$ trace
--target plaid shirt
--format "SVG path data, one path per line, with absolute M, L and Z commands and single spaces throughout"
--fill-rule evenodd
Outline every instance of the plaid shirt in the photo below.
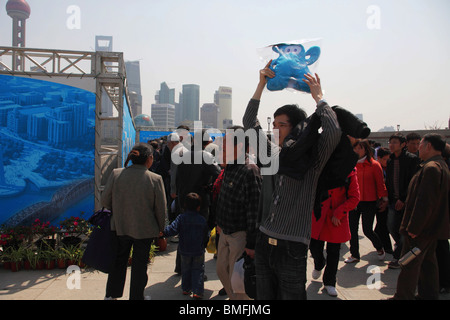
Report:
M 256 241 L 258 206 L 262 180 L 259 168 L 254 164 L 249 164 L 246 158 L 246 164 L 228 164 L 225 169 L 217 204 L 217 214 L 216 218 L 217 224 L 225 234 L 231 234 L 240 231 L 246 231 L 247 235 L 247 243 L 246 248 L 253 249 Z

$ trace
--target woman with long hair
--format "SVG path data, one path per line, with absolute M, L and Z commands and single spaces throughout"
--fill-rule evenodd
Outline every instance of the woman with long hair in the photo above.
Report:
M 125 163 L 125 168 L 114 169 L 109 178 L 102 195 L 102 205 L 112 211 L 111 228 L 114 234 L 114 249 L 117 255 L 108 277 L 105 300 L 115 299 L 122 297 L 126 277 L 127 265 L 131 249 L 133 247 L 129 300 L 144 300 L 144 290 L 148 280 L 147 267 L 152 240 L 158 237 L 165 227 L 166 209 L 166 199 L 162 177 L 148 170 L 153 162 L 153 148 L 147 143 L 138 143 L 132 149 Z M 131 160 L 132 166 L 127 165 Z
M 378 257 L 380 261 L 385 259 L 385 253 L 382 242 L 379 236 L 374 232 L 373 228 L 374 218 L 378 210 L 383 211 L 388 204 L 387 197 L 387 190 L 384 181 L 383 171 L 381 165 L 373 157 L 373 151 L 369 144 L 368 140 L 364 139 L 357 142 L 354 147 L 354 151 L 360 156 L 356 166 L 360 195 L 360 201 L 356 209 L 349 214 L 349 221 L 351 234 L 350 247 L 351 256 L 344 261 L 347 263 L 354 263 L 360 260 L 358 233 L 360 216 L 362 219 L 362 227 L 364 235 L 370 240 L 377 251 Z M 376 206 L 379 201 L 380 205 Z

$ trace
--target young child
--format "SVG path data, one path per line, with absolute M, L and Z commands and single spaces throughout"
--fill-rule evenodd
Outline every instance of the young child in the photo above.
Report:
M 179 235 L 179 245 L 178 249 L 181 257 L 182 285 L 183 295 L 190 295 L 192 291 L 194 299 L 202 299 L 204 290 L 204 269 L 205 249 L 209 235 L 207 221 L 199 212 L 201 204 L 201 199 L 199 195 L 195 193 L 189 193 L 185 199 L 185 210 L 183 214 L 178 215 L 174 222 L 164 229 L 163 236 L 172 236 Z

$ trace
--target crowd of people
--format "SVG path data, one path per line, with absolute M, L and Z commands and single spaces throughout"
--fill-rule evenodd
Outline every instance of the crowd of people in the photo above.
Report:
M 437 134 L 403 136 L 398 132 L 389 138 L 389 148 L 382 148 L 370 142 L 364 135 L 363 123 L 357 123 L 340 108 L 330 107 L 323 97 L 320 78 L 316 75 L 304 75 L 317 106 L 313 115 L 309 117 L 296 105 L 285 105 L 275 111 L 273 127 L 280 134 L 277 143 L 264 134 L 256 135 L 269 154 L 279 159 L 279 170 L 270 175 L 261 175 L 263 165 L 257 159 L 258 152 L 249 147 L 248 137 L 243 141 L 236 138 L 235 133 L 250 130 L 263 131 L 257 117 L 261 99 L 268 78 L 275 77 L 269 63 L 259 74 L 259 82 L 243 116 L 243 126 L 230 127 L 220 144 L 214 143 L 205 130 L 193 133 L 201 139 L 191 139 L 188 127 L 180 127 L 165 138 L 137 144 L 126 159 L 133 164 L 113 171 L 102 195 L 102 204 L 113 211 L 111 227 L 115 234 L 116 261 L 108 277 L 105 299 L 116 299 L 123 295 L 128 256 L 133 246 L 133 262 L 131 272 L 130 299 L 145 299 L 144 290 L 147 283 L 147 264 L 152 238 L 179 236 L 175 271 L 182 276 L 182 293 L 201 300 L 204 290 L 204 272 L 205 250 L 210 231 L 215 227 L 217 253 L 216 270 L 223 287 L 220 293 L 232 300 L 250 299 L 249 295 L 233 288 L 232 279 L 235 262 L 244 257 L 254 265 L 253 298 L 260 300 L 293 300 L 306 299 L 306 276 L 307 255 L 309 250 L 314 260 L 313 279 L 322 278 L 325 290 L 331 296 L 337 296 L 336 283 L 342 243 L 350 242 L 350 254 L 344 263 L 358 263 L 360 259 L 358 240 L 359 222 L 362 221 L 362 231 L 371 242 L 379 260 L 385 260 L 388 254 L 393 255 L 388 268 L 401 268 L 394 299 L 438 299 L 440 291 L 450 292 L 449 213 L 449 145 Z M 414 259 L 403 258 L 412 254 Z

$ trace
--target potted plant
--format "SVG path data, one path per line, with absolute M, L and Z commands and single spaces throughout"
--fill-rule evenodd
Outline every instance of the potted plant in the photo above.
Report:
M 24 249 L 24 268 L 25 270 L 36 269 L 37 261 L 37 252 L 30 247 Z
M 55 251 L 56 262 L 59 269 L 65 269 L 67 266 L 67 257 L 68 257 L 67 253 L 64 249 L 64 247 L 61 247 L 56 250 Z
M 25 256 L 24 246 L 20 246 L 17 248 L 10 248 L 9 257 L 9 259 L 11 263 L 11 271 L 16 272 L 20 270 L 22 263 L 23 260 Z
M 45 264 L 45 268 L 48 270 L 54 269 L 55 267 L 55 259 L 57 258 L 55 249 L 50 248 L 47 250 L 43 251 L 43 255 Z
M 78 263 L 79 250 L 80 250 L 79 246 L 75 246 L 71 245 L 73 246 L 65 246 L 61 247 L 61 251 L 62 249 L 65 253 L 66 258 L 67 260 L 67 264 L 68 266 L 73 265 L 77 265 Z
M 43 270 L 45 267 L 45 251 L 39 249 L 35 252 L 36 258 L 36 270 Z
M 86 266 L 86 265 L 82 260 L 83 255 L 85 250 L 84 249 L 83 247 L 78 247 L 76 253 L 76 257 L 77 265 L 81 268 L 85 268 Z
M 16 249 L 20 247 L 26 238 L 27 239 L 31 234 L 31 229 L 27 227 L 19 226 L 20 227 L 10 228 L 2 228 L 2 231 L 0 233 L 0 245 L 3 249 L 7 249 L 11 247 Z
M 3 266 L 5 270 L 10 270 L 11 268 L 11 263 L 9 255 L 10 248 L 5 249 L 4 247 L 2 251 L 1 250 L 0 261 L 3 262 Z

